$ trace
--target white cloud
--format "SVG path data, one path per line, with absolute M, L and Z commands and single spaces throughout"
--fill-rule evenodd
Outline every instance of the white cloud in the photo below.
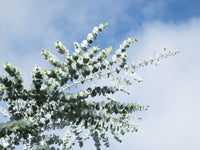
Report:
M 145 118 L 139 124 L 139 133 L 135 134 L 130 134 L 124 137 L 124 140 L 122 144 L 113 144 L 112 149 L 131 149 L 166 150 L 170 149 L 183 150 L 193 149 L 196 150 L 200 148 L 198 139 L 200 138 L 200 131 L 199 129 L 200 121 L 199 117 L 200 111 L 199 107 L 200 103 L 199 99 L 200 69 L 199 71 L 200 62 L 199 58 L 200 54 L 199 48 L 200 48 L 199 38 L 200 30 L 199 28 L 200 24 L 200 18 L 194 18 L 188 22 L 176 25 L 171 23 L 167 24 L 156 22 L 150 24 L 146 24 L 140 34 L 139 39 L 140 41 L 137 46 L 130 49 L 129 56 L 134 56 L 132 60 L 136 58 L 147 56 L 151 56 L 151 53 L 155 50 L 163 49 L 165 47 L 168 49 L 180 49 L 181 53 L 173 58 L 163 61 L 159 67 L 149 67 L 142 69 L 144 71 L 139 71 L 144 80 L 142 84 L 135 85 L 132 91 L 133 96 L 132 99 L 137 99 L 144 104 L 150 104 L 150 109 L 146 112 L 142 113 Z

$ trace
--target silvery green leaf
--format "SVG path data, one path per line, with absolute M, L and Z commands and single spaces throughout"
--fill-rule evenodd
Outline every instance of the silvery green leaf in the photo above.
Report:
M 57 41 L 56 40 L 55 45 L 57 52 L 66 57 L 67 56 L 69 55 L 69 50 L 61 43 L 63 42 Z

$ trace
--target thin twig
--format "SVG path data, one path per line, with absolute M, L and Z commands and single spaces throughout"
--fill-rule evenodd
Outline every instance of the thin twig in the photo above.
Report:
M 99 78 L 100 78 L 109 74 L 116 72 L 116 70 L 112 70 L 114 71 L 107 72 L 97 76 L 93 76 L 87 79 L 76 82 L 60 90 L 59 93 L 61 93 L 67 89 L 79 84 L 83 82 L 85 82 L 92 79 Z

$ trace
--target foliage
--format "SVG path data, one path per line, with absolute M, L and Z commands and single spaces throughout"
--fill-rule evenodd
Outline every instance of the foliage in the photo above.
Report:
M 149 64 L 153 64 L 157 65 L 160 59 L 176 54 L 179 51 L 173 52 L 169 51 L 159 55 L 155 55 L 151 58 L 134 64 L 127 63 L 127 53 L 126 49 L 129 48 L 130 44 L 137 40 L 133 38 L 129 38 L 122 43 L 119 48 L 114 53 L 112 46 L 101 50 L 99 46 L 91 46 L 94 39 L 96 39 L 98 33 L 102 31 L 108 24 L 101 24 L 97 27 L 94 27 L 92 33 L 89 33 L 86 40 L 82 41 L 82 43 L 74 42 L 74 51 L 72 55 L 67 48 L 59 41 L 55 42 L 56 51 L 67 59 L 65 62 L 60 61 L 57 57 L 45 49 L 41 50 L 42 55 L 55 69 L 47 69 L 43 71 L 37 64 L 32 73 L 33 80 L 29 89 L 25 89 L 23 85 L 23 80 L 21 74 L 16 67 L 8 62 L 4 63 L 4 68 L 8 75 L 0 74 L 0 99 L 7 103 L 8 107 L 7 110 L 0 105 L 0 111 L 11 120 L 8 122 L 0 122 L 0 147 L 14 149 L 15 145 L 23 144 L 25 149 L 55 149 L 59 147 L 59 149 L 71 149 L 76 142 L 82 147 L 84 141 L 92 137 L 96 147 L 99 150 L 102 143 L 108 148 L 110 145 L 108 139 L 107 132 L 111 133 L 117 141 L 121 142 L 121 136 L 128 132 L 132 132 L 138 130 L 136 125 L 131 123 L 131 114 L 137 111 L 147 110 L 149 105 L 143 106 L 137 103 L 123 103 L 114 99 L 113 94 L 120 91 L 130 94 L 127 88 L 131 83 L 130 77 L 139 83 L 143 80 L 136 74 L 135 70 Z M 59 136 L 50 132 L 59 129 L 63 129 L 67 129 L 64 137 Z M 110 81 L 109 85 L 100 86 L 98 82 L 106 79 Z M 82 84 L 82 89 L 78 88 L 72 91 L 68 90 L 73 87 L 77 87 Z M 94 99 L 100 96 L 107 99 L 100 100 Z M 126 75 L 124 78 L 120 75 L 123 71 Z

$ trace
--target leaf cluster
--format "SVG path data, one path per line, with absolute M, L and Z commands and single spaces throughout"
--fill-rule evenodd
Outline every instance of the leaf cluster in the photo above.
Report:
M 122 43 L 117 50 L 113 51 L 113 46 L 100 50 L 100 46 L 91 46 L 96 37 L 103 29 L 107 27 L 107 24 L 101 24 L 95 28 L 88 34 L 87 38 L 80 43 L 74 41 L 74 50 L 73 54 L 59 41 L 55 42 L 56 51 L 66 59 L 64 63 L 53 54 L 45 49 L 41 50 L 41 54 L 55 69 L 50 70 L 48 69 L 42 70 L 37 64 L 32 72 L 32 82 L 29 89 L 25 89 L 23 85 L 23 79 L 18 69 L 7 61 L 3 66 L 8 75 L 0 74 L 0 99 L 7 103 L 9 109 L 7 110 L 0 106 L 0 111 L 6 116 L 10 118 L 10 122 L 0 123 L 0 145 L 1 147 L 14 149 L 14 145 L 18 145 L 23 142 L 24 149 L 71 149 L 77 141 L 81 148 L 85 141 L 91 137 L 94 141 L 96 149 L 100 149 L 101 145 L 110 146 L 107 134 L 109 131 L 117 141 L 121 142 L 121 136 L 128 132 L 133 132 L 138 130 L 136 125 L 132 123 L 131 114 L 137 111 L 147 110 L 149 105 L 143 106 L 137 103 L 122 103 L 114 98 L 114 94 L 121 91 L 130 94 L 127 87 L 132 84 L 131 78 L 140 83 L 143 80 L 135 73 L 137 69 L 149 64 L 153 64 L 157 65 L 160 59 L 177 54 L 178 52 L 165 52 L 165 54 L 155 55 L 150 59 L 130 64 L 127 61 L 127 50 L 133 42 L 138 40 L 133 38 L 129 38 Z M 67 129 L 63 137 L 45 131 L 53 131 L 57 129 Z M 98 83 L 106 78 L 111 84 L 102 86 Z M 74 86 L 78 90 L 69 90 Z M 81 91 L 77 86 L 82 85 Z M 99 97 L 104 97 L 100 100 L 95 99 Z M 122 77 L 121 73 L 125 73 L 125 77 Z

